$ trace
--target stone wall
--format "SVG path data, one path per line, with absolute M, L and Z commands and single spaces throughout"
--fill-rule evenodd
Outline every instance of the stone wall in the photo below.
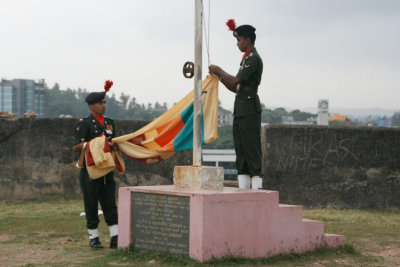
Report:
M 22 119 L 10 120 L 0 119 L 0 200 L 6 199 L 11 200 L 36 198 L 44 196 L 66 194 L 80 194 L 79 171 L 75 166 L 80 154 L 72 151 L 74 128 L 79 119 L 54 119 L 20 118 Z M 174 165 L 192 165 L 192 151 L 178 152 L 171 158 L 160 163 L 152 164 L 143 164 L 125 157 L 126 171 L 125 175 L 114 175 L 118 186 L 148 185 L 163 184 L 172 184 L 173 171 Z M 132 132 L 144 126 L 148 122 L 142 121 L 129 121 L 115 120 L 118 136 Z
M 400 129 L 388 128 L 305 126 L 280 126 L 268 126 L 263 129 L 263 156 L 264 188 L 279 191 L 281 203 L 301 204 L 310 207 L 369 208 L 382 208 L 395 207 L 400 208 Z
M 263 156 L 264 188 L 279 191 L 281 203 L 300 204 L 311 207 L 362 208 L 377 208 L 400 207 L 400 129 L 384 128 L 362 128 L 311 126 L 280 126 L 268 126 L 263 129 Z M 15 120 L 0 119 L 0 200 L 9 199 L 28 199 L 44 196 L 66 194 L 80 194 L 79 170 L 75 167 L 79 154 L 72 151 L 73 131 L 78 119 L 52 119 L 23 118 Z M 192 151 L 178 153 L 168 160 L 154 164 L 144 164 L 125 158 L 127 169 L 125 175 L 115 175 L 118 186 L 172 184 L 173 168 L 177 165 L 192 165 Z M 123 135 L 143 127 L 148 122 L 142 121 L 126 121 L 116 120 L 117 135 Z

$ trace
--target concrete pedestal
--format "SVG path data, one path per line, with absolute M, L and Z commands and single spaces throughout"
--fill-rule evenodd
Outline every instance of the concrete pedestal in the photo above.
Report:
M 345 237 L 341 235 L 324 234 L 324 222 L 302 219 L 302 206 L 279 204 L 279 195 L 278 191 L 256 190 L 250 190 L 226 187 L 219 191 L 194 189 L 178 189 L 173 186 L 140 186 L 136 187 L 120 187 L 119 192 L 119 237 L 118 244 L 119 248 L 127 247 L 136 240 L 144 249 L 159 248 L 174 254 L 185 255 L 200 261 L 206 261 L 213 257 L 236 256 L 241 256 L 249 258 L 268 257 L 282 253 L 301 253 L 324 246 L 333 248 L 344 245 Z M 152 212 L 163 212 L 168 216 L 164 221 L 152 220 Z M 132 233 L 143 234 L 147 234 L 147 239 L 140 239 Z M 184 210 L 188 210 L 188 219 L 185 219 Z M 178 244 L 175 238 L 181 238 Z M 134 207 L 144 207 L 142 210 Z M 168 250 L 169 245 L 174 249 Z
M 223 189 L 224 176 L 224 172 L 222 167 L 207 166 L 197 166 L 199 167 L 191 166 L 175 166 L 174 171 L 173 179 L 175 188 L 182 188 L 205 189 L 219 190 Z

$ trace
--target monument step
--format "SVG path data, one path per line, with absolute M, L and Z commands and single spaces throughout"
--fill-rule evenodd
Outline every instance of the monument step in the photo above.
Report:
M 332 248 L 344 245 L 345 237 L 340 235 L 324 234 L 324 222 L 302 218 L 302 206 L 296 205 L 279 204 L 279 195 L 278 191 L 262 190 L 251 190 L 226 187 L 220 190 L 210 190 L 185 188 L 179 189 L 173 186 L 140 186 L 138 187 L 120 187 L 119 192 L 119 237 L 118 244 L 120 248 L 127 247 L 133 242 L 138 249 L 148 249 L 154 251 L 165 251 L 178 255 L 187 255 L 192 258 L 202 261 L 227 256 L 240 256 L 248 258 L 268 257 L 282 253 L 300 253 L 326 246 Z
M 306 250 L 300 251 L 302 252 L 306 252 L 304 251 L 309 250 L 313 250 L 324 245 L 324 222 L 316 220 L 302 219 L 303 231 L 304 237 L 303 235 L 303 240 L 309 240 L 308 244 L 304 248 Z
M 302 206 L 298 205 L 279 204 L 278 203 L 279 209 L 279 213 L 280 211 L 281 216 L 290 218 L 291 221 L 295 221 L 297 223 L 295 224 L 300 224 L 302 219 Z
M 305 230 L 311 230 L 319 232 L 323 234 L 324 232 L 324 222 L 316 220 L 312 220 L 304 218 L 303 217 L 302 222 Z

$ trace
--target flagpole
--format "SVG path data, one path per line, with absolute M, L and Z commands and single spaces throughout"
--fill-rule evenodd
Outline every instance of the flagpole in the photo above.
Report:
M 201 138 L 202 106 L 201 98 L 202 94 L 202 42 L 203 8 L 203 0 L 195 0 L 195 33 L 194 66 L 194 99 L 193 122 L 193 166 L 201 166 L 202 148 Z

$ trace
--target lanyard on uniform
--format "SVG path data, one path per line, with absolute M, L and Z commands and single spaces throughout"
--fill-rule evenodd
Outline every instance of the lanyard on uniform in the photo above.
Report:
M 252 49 L 253 48 L 250 48 L 246 50 L 242 58 L 242 64 L 241 65 L 243 66 L 245 59 L 248 54 Z

